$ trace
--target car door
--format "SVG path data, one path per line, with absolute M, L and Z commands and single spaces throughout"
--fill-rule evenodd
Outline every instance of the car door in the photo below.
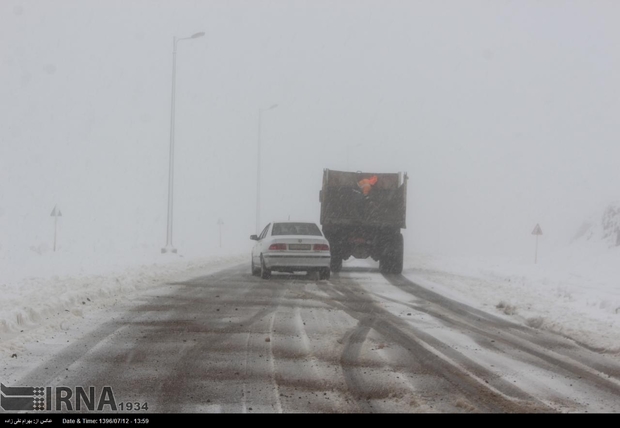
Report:
M 258 239 L 253 247 L 252 256 L 255 266 L 260 266 L 260 256 L 264 250 L 263 247 L 264 247 L 265 239 L 263 239 L 267 236 L 268 230 L 271 225 L 271 223 L 266 226 L 258 237 Z

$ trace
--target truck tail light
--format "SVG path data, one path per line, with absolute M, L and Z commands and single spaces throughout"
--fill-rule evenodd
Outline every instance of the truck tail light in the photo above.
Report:
M 314 244 L 313 249 L 315 251 L 329 251 L 329 245 L 325 244 Z
M 282 243 L 275 243 L 270 245 L 269 250 L 286 250 L 287 248 L 286 244 Z

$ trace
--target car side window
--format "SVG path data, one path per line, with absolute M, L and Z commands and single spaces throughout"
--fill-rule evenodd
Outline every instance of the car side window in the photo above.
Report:
M 258 239 L 258 240 L 262 240 L 266 236 L 268 228 L 269 228 L 270 224 L 268 224 L 263 230 L 260 235 Z

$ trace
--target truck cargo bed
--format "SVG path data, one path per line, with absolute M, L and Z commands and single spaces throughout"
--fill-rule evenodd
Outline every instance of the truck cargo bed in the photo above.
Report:
M 324 174 L 324 181 L 321 196 L 321 225 L 357 225 L 406 227 L 406 180 L 399 174 L 378 174 L 349 172 L 326 170 Z M 369 195 L 364 196 L 357 184 L 359 180 L 375 175 L 379 178 Z

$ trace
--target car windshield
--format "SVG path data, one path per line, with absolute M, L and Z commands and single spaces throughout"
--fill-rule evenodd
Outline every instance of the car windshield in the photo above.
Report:
M 309 235 L 322 236 L 321 232 L 317 225 L 313 223 L 275 223 L 273 227 L 272 235 Z

